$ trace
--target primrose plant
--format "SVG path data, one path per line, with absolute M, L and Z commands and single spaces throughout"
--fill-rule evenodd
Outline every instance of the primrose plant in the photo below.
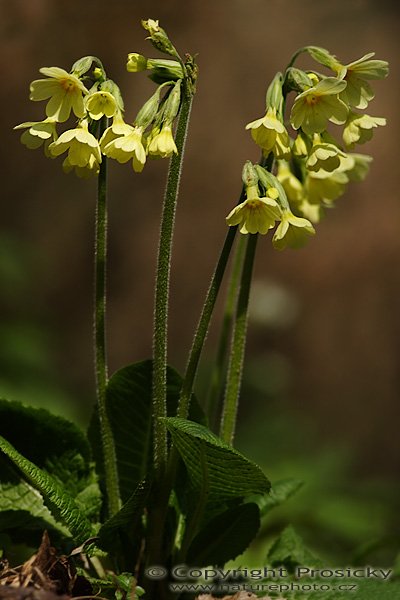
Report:
M 70 422 L 41 410 L 2 400 L 0 427 L 2 512 L 13 515 L 7 530 L 11 539 L 36 539 L 34 532 L 45 528 L 61 546 L 86 556 L 84 575 L 106 596 L 110 587 L 134 596 L 146 590 L 146 597 L 168 597 L 167 582 L 150 579 L 153 565 L 222 565 L 242 554 L 255 537 L 267 512 L 295 492 L 301 483 L 294 479 L 271 484 L 260 468 L 233 447 L 244 359 L 249 295 L 258 238 L 273 229 L 272 242 L 276 250 L 304 245 L 315 233 L 315 226 L 351 182 L 365 178 L 372 157 L 353 152 L 356 146 L 370 140 L 374 128 L 385 124 L 385 119 L 363 113 L 374 96 L 369 80 L 384 78 L 388 72 L 387 62 L 374 59 L 372 53 L 346 65 L 321 47 L 307 46 L 296 52 L 286 69 L 276 74 L 266 93 L 265 114 L 245 126 L 262 153 L 257 164 L 247 160 L 242 170 L 242 189 L 237 203 L 226 217 L 227 233 L 207 293 L 183 376 L 167 364 L 169 285 L 174 221 L 187 131 L 198 71 L 193 55 L 182 58 L 157 20 L 142 21 L 152 46 L 168 58 L 148 58 L 135 52 L 128 55 L 128 72 L 148 72 L 157 89 L 139 110 L 133 122 L 126 122 L 122 94 L 97 57 L 86 56 L 76 61 L 69 72 L 59 67 L 41 68 L 44 77 L 30 84 L 30 100 L 47 101 L 44 121 L 23 123 L 15 128 L 24 130 L 20 141 L 32 150 L 42 146 L 46 157 L 64 156 L 62 169 L 80 177 L 97 179 L 97 201 L 95 219 L 95 368 L 97 401 L 87 435 Z M 122 368 L 109 378 L 105 332 L 107 241 L 107 159 L 131 163 L 134 173 L 142 173 L 148 157 L 171 160 L 162 210 L 154 306 L 153 357 Z M 230 256 L 233 255 L 220 341 L 206 399 L 198 400 L 193 391 L 201 353 Z M 318 64 L 315 69 L 302 70 L 293 64 L 305 52 Z M 287 103 L 293 92 L 290 112 Z

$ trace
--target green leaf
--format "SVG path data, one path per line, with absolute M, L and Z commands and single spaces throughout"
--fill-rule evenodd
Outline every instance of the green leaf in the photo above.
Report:
M 351 594 L 351 598 L 355 600 L 394 600 L 400 597 L 400 581 L 380 581 L 365 579 L 358 579 L 351 582 L 357 585 L 357 590 Z M 349 598 L 349 592 L 340 597 L 340 600 L 344 600 Z
M 52 539 L 60 535 L 64 537 L 69 535 L 68 530 L 61 524 L 57 522 L 44 504 L 41 496 L 34 488 L 21 478 L 4 455 L 0 453 L 0 469 L 3 477 L 0 483 L 0 531 L 6 531 L 10 533 L 14 541 L 22 541 L 26 543 L 30 540 L 36 545 L 39 532 L 42 533 L 46 529 L 52 531 Z
M 74 500 L 62 486 L 47 473 L 39 468 L 20 454 L 7 440 L 0 436 L 0 448 L 4 453 L 21 472 L 26 480 L 42 494 L 44 501 L 55 518 L 65 524 L 74 537 L 77 543 L 83 542 L 92 535 L 92 528 L 90 523 L 79 509 Z
M 101 504 L 101 496 L 90 454 L 90 446 L 83 432 L 74 424 L 63 418 L 51 414 L 47 410 L 24 406 L 20 403 L 0 400 L 0 432 L 17 451 L 34 464 L 45 471 L 71 495 L 85 516 L 97 523 Z M 1 455 L 0 460 L 0 512 L 5 510 L 10 517 L 9 511 L 13 509 L 14 513 L 9 520 L 5 514 L 0 519 L 0 523 L 10 531 L 13 522 L 16 529 L 18 518 L 25 529 L 38 528 L 56 528 L 65 533 L 65 528 L 54 520 L 35 489 L 23 480 L 10 468 L 9 461 Z M 13 498 L 12 506 L 6 501 L 1 500 L 5 492 L 8 498 Z M 31 521 L 27 511 L 32 515 Z M 13 537 L 17 534 L 14 530 Z
M 206 474 L 208 490 L 210 500 L 220 499 L 218 500 L 247 496 L 251 494 L 263 494 L 268 492 L 270 488 L 270 483 L 259 467 L 245 457 L 239 452 L 224 442 L 204 426 L 188 420 L 173 417 L 164 419 L 171 434 L 173 442 L 184 462 L 194 486 L 201 489 L 204 485 L 204 473 Z
M 271 566 L 285 566 L 289 572 L 293 572 L 296 566 L 316 567 L 320 565 L 320 561 L 307 549 L 301 537 L 297 534 L 292 526 L 288 526 L 274 543 L 268 553 L 267 559 Z
M 152 410 L 152 360 L 146 360 L 125 367 L 117 371 L 110 379 L 107 386 L 106 405 L 115 442 L 121 497 L 123 502 L 127 502 L 139 483 L 152 471 L 152 437 L 153 433 Z M 170 415 L 176 415 L 182 379 L 174 369 L 168 366 L 167 375 L 167 410 Z M 102 464 L 101 443 L 98 430 L 97 418 L 94 414 L 89 430 L 89 437 L 91 441 L 99 473 L 102 476 Z M 204 416 L 195 398 L 193 398 L 190 415 L 193 420 L 204 421 Z
M 113 517 L 106 521 L 99 531 L 99 546 L 107 550 L 114 550 L 122 537 L 126 539 L 128 535 L 133 539 L 137 530 L 141 523 L 142 516 L 149 490 L 149 486 L 145 480 L 140 482 L 135 491 L 128 500 L 122 507 Z
M 281 480 L 272 485 L 269 495 L 259 498 L 257 502 L 262 516 L 266 514 L 272 509 L 281 505 L 297 492 L 303 485 L 303 481 L 293 478 Z
M 188 564 L 200 567 L 210 565 L 220 566 L 242 554 L 255 537 L 260 527 L 260 516 L 258 506 L 254 503 L 247 503 L 227 510 L 213 518 L 207 524 L 194 538 L 188 550 L 187 559 Z

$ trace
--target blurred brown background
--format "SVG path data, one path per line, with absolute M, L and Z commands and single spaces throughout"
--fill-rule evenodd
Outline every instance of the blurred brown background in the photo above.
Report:
M 171 336 L 170 363 L 182 370 L 209 278 L 225 235 L 224 218 L 237 200 L 243 161 L 258 159 L 258 151 L 243 126 L 263 114 L 265 89 L 275 72 L 283 68 L 296 48 L 307 44 L 322 45 L 347 63 L 370 51 L 390 62 L 391 74 L 386 81 L 372 82 L 377 95 L 367 112 L 389 118 L 387 127 L 376 130 L 373 141 L 358 150 L 375 156 L 369 177 L 362 184 L 353 184 L 318 228 L 317 236 L 301 251 L 274 252 L 269 236 L 259 243 L 241 423 L 268 427 L 269 413 L 290 418 L 293 425 L 308 422 L 318 446 L 328 442 L 351 447 L 361 472 L 394 475 L 400 464 L 399 440 L 400 328 L 400 207 L 398 195 L 399 69 L 399 24 L 397 3 L 386 0 L 338 0 L 331 2 L 280 0 L 155 1 L 1 0 L 2 125 L 2 211 L 0 240 L 1 306 L 0 347 L 0 382 L 4 395 L 47 406 L 86 422 L 93 401 L 91 300 L 93 231 L 95 184 L 62 174 L 60 161 L 47 161 L 41 152 L 24 149 L 12 127 L 22 121 L 43 119 L 44 103 L 28 102 L 28 83 L 37 77 L 41 66 L 59 66 L 68 69 L 76 59 L 89 53 L 99 56 L 125 97 L 127 121 L 132 120 L 154 86 L 144 75 L 125 72 L 126 53 L 136 51 L 155 56 L 140 25 L 140 18 L 158 18 L 181 52 L 197 53 L 200 73 L 181 188 L 174 248 L 170 330 Z M 127 165 L 112 164 L 110 173 L 109 353 L 111 370 L 151 355 L 152 295 L 160 211 L 167 166 L 166 161 L 152 161 L 139 176 Z M 209 338 L 207 356 L 211 363 L 218 330 L 214 329 Z

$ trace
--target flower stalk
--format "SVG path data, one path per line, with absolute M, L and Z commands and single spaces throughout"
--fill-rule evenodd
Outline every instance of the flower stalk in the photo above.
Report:
M 154 425 L 154 464 L 157 479 L 164 471 L 167 460 L 167 430 L 162 418 L 167 416 L 166 405 L 167 338 L 168 325 L 169 290 L 172 246 L 174 223 L 186 138 L 192 103 L 192 96 L 185 93 L 182 98 L 182 103 L 177 128 L 175 140 L 177 151 L 171 158 L 165 194 L 160 234 L 155 291 L 153 345 L 153 403 Z
M 119 493 L 119 489 L 115 447 L 112 431 L 106 408 L 107 370 L 106 325 L 106 272 L 107 250 L 107 161 L 105 157 L 101 163 L 98 178 L 98 187 L 96 213 L 95 248 L 95 284 L 94 329 L 95 360 L 96 389 L 98 413 L 103 451 L 106 490 L 108 503 L 108 510 L 111 517 L 120 509 L 121 503 Z
M 205 411 L 208 416 L 211 427 L 215 422 L 217 417 L 218 407 L 220 401 L 224 375 L 227 364 L 227 356 L 229 344 L 230 333 L 234 316 L 236 303 L 246 246 L 246 238 L 240 235 L 233 260 L 231 276 L 227 292 L 219 342 L 213 370 L 211 376 L 211 381 L 205 407 Z
M 258 234 L 249 234 L 248 237 L 245 257 L 243 263 L 241 281 L 232 336 L 232 345 L 229 360 L 228 373 L 220 431 L 220 437 L 227 443 L 232 444 L 235 432 L 237 414 L 244 359 L 247 327 L 249 298 Z

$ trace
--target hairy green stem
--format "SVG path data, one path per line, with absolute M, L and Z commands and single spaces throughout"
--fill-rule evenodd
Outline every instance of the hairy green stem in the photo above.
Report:
M 96 211 L 95 251 L 95 284 L 94 329 L 95 360 L 96 389 L 98 413 L 103 451 L 106 490 L 108 505 L 110 517 L 120 509 L 120 499 L 115 447 L 112 431 L 106 409 L 107 361 L 105 316 L 106 312 L 106 271 L 107 249 L 107 158 L 103 157 L 98 178 L 98 189 Z
M 236 304 L 246 245 L 246 238 L 242 235 L 239 239 L 235 252 L 230 280 L 227 293 L 222 324 L 216 357 L 211 375 L 211 381 L 208 393 L 205 407 L 205 411 L 209 418 L 210 426 L 214 425 L 216 420 L 218 407 L 221 397 L 221 392 L 226 365 L 230 334 Z
M 244 358 L 247 327 L 249 298 L 254 261 L 258 236 L 257 234 L 249 234 L 247 242 L 246 253 L 243 264 L 241 282 L 237 305 L 236 314 L 232 336 L 232 346 L 229 361 L 227 383 L 225 394 L 223 411 L 220 430 L 220 437 L 227 443 L 232 444 L 235 432 L 238 405 L 242 376 Z
M 187 418 L 189 410 L 191 396 L 201 354 L 207 334 L 212 315 L 226 268 L 236 233 L 237 227 L 229 227 L 225 240 L 216 268 L 212 277 L 195 335 L 193 341 L 189 356 L 179 400 L 178 416 L 182 418 Z
M 167 342 L 170 272 L 173 232 L 177 200 L 186 138 L 192 102 L 192 98 L 184 93 L 181 106 L 175 141 L 178 153 L 174 154 L 170 162 L 161 223 L 155 291 L 153 347 L 153 406 L 154 428 L 154 461 L 156 477 L 160 477 L 164 471 L 167 459 L 167 435 L 166 424 L 159 418 L 166 417 L 166 382 L 167 360 Z

